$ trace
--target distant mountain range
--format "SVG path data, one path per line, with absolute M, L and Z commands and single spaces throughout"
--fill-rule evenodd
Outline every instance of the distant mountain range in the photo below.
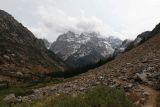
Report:
M 54 52 L 57 55 L 69 65 L 74 68 L 82 67 L 99 62 L 101 60 L 106 60 L 109 58 L 111 58 L 114 52 L 114 49 L 120 46 L 122 42 L 119 38 L 111 37 L 113 36 L 108 37 L 104 37 L 98 33 L 94 32 L 86 32 L 79 34 L 77 34 L 71 31 L 67 31 L 69 32 L 63 34 L 59 36 L 55 42 L 51 44 L 50 50 Z

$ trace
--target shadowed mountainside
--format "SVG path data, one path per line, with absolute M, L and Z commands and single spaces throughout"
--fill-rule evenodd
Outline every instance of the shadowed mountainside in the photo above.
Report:
M 19 79 L 35 80 L 39 78 L 39 76 L 40 76 L 46 73 L 58 71 L 63 71 L 67 68 L 63 62 L 52 52 L 46 49 L 46 48 L 43 41 L 39 39 L 38 39 L 25 27 L 20 23 L 14 19 L 11 15 L 2 10 L 0 10 L 0 81 L 6 81 L 15 80 L 15 81 Z

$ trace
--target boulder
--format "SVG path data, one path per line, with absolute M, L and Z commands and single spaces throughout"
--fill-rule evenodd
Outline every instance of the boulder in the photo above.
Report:
M 136 73 L 136 75 L 137 79 L 142 81 L 143 82 L 147 82 L 147 75 L 148 74 L 144 73 L 139 74 L 141 73 Z

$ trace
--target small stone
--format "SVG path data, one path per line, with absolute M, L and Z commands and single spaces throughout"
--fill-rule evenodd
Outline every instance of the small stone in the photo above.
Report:
M 140 104 L 144 105 L 146 101 L 146 99 L 145 98 L 141 98 L 140 100 Z
M 6 55 L 3 55 L 4 58 L 8 60 L 10 59 L 10 57 Z
M 21 72 L 17 72 L 16 75 L 22 77 L 23 77 L 23 73 Z
M 16 99 L 15 94 L 11 94 L 7 95 L 4 99 L 4 101 L 10 103 L 16 101 Z
M 138 101 L 134 103 L 135 107 L 139 107 L 140 105 L 140 101 Z
M 10 54 L 14 57 L 17 55 L 14 54 Z
M 145 92 L 142 94 L 146 97 L 150 96 L 150 93 L 146 92 Z
M 130 88 L 134 85 L 130 83 L 129 85 L 128 83 L 128 88 Z

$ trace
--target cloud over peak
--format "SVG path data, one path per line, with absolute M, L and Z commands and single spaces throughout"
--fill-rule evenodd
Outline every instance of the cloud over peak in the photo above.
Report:
M 30 29 L 36 36 L 41 38 L 45 37 L 51 41 L 54 41 L 58 36 L 60 34 L 69 30 L 77 32 L 92 31 L 99 32 L 105 36 L 109 35 L 116 36 L 122 39 L 127 39 L 125 38 L 133 39 L 140 33 L 148 30 L 152 30 L 156 24 L 160 22 L 160 14 L 158 14 L 160 9 L 160 0 L 64 0 L 9 0 L 2 0 L 0 4 L 0 8 L 6 11 L 13 15 L 18 21 L 22 23 Z
M 85 32 L 99 32 L 104 35 L 108 36 L 110 34 L 116 34 L 109 26 L 105 25 L 103 21 L 98 18 L 94 16 L 85 16 L 85 12 L 83 11 L 78 17 L 76 16 L 72 16 L 68 15 L 63 11 L 57 8 L 53 7 L 44 7 L 40 6 L 42 7 L 38 7 L 36 14 L 40 17 L 42 21 L 39 24 L 39 25 L 33 28 L 30 27 L 30 28 L 33 32 L 41 37 L 45 37 L 45 35 L 49 35 L 50 34 L 50 38 L 51 38 L 55 39 L 59 34 L 64 33 L 68 31 L 73 31 L 78 33 Z M 51 34 L 52 32 L 53 34 L 52 36 Z

